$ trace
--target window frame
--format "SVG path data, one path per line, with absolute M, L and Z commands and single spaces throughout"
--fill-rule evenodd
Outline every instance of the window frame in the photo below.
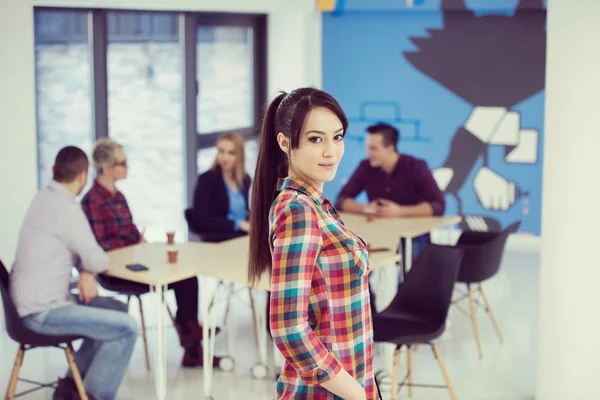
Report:
M 197 29 L 199 25 L 252 27 L 254 32 L 253 45 L 253 87 L 254 125 L 237 129 L 246 140 L 257 140 L 267 98 L 267 32 L 268 16 L 264 14 L 250 13 L 196 12 L 180 10 L 160 10 L 60 7 L 33 6 L 34 19 L 39 11 L 69 12 L 78 13 L 86 12 L 88 20 L 87 40 L 90 53 L 91 73 L 91 111 L 92 119 L 91 128 L 92 138 L 96 140 L 109 136 L 108 127 L 107 45 L 108 41 L 107 13 L 111 12 L 128 13 L 161 14 L 170 13 L 178 18 L 178 39 L 182 50 L 183 88 L 183 125 L 185 152 L 185 167 L 187 202 L 191 205 L 194 188 L 197 178 L 197 159 L 199 151 L 215 146 L 217 137 L 227 131 L 218 131 L 199 134 L 197 124 L 197 105 L 199 89 L 196 73 L 196 51 Z M 39 145 L 36 144 L 38 168 L 40 160 Z M 39 144 L 39 127 L 35 133 Z M 36 95 L 36 115 L 39 107 Z M 38 29 L 34 23 L 35 35 Z

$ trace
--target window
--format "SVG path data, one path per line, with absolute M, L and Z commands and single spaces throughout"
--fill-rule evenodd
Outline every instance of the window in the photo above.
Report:
M 108 119 L 108 135 L 124 146 L 128 163 L 128 178 L 116 184 L 128 200 L 135 221 L 146 228 L 146 238 L 150 241 L 165 241 L 165 231 L 174 229 L 179 240 L 184 238 L 187 229 L 183 215 L 186 188 L 184 170 L 182 84 L 182 54 L 178 38 L 178 23 L 176 14 L 167 13 L 107 12 L 108 43 L 107 48 Z
M 87 31 L 88 25 L 88 13 L 84 11 L 65 11 L 41 10 L 34 13 L 36 94 L 37 111 L 38 161 L 38 184 L 40 188 L 46 185 L 52 178 L 52 168 L 56 155 L 61 148 L 68 145 L 78 146 L 90 156 L 93 144 L 93 137 L 91 127 L 91 93 L 90 56 Z
M 178 240 L 186 240 L 188 229 L 183 215 L 193 194 L 198 173 L 207 170 L 214 159 L 216 140 L 219 134 L 229 131 L 241 132 L 247 142 L 247 169 L 253 175 L 256 156 L 256 138 L 266 96 L 266 15 L 116 10 L 35 7 L 36 78 L 38 133 L 39 184 L 43 187 L 51 178 L 51 168 L 57 152 L 63 146 L 75 144 L 91 155 L 96 139 L 109 136 L 124 146 L 129 167 L 127 179 L 116 183 L 128 200 L 135 222 L 146 228 L 146 238 L 151 241 L 164 241 L 166 230 L 176 230 Z
M 254 98 L 253 87 L 254 83 L 253 74 L 254 70 L 253 51 L 254 32 L 252 26 L 214 26 L 200 25 L 197 30 L 197 78 L 199 91 L 197 105 L 197 115 L 198 133 L 205 134 L 230 130 L 238 130 L 254 126 Z

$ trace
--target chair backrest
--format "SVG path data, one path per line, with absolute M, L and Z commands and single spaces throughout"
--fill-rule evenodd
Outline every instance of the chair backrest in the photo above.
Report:
M 396 311 L 405 312 L 418 316 L 441 326 L 445 323 L 461 261 L 463 257 L 463 250 L 455 247 L 430 244 L 421 251 L 406 276 L 404 282 L 399 285 L 398 292 L 388 308 Z
M 29 336 L 29 335 L 23 325 L 9 292 L 9 273 L 0 259 L 0 289 L 3 305 L 6 328 L 7 332 L 12 339 L 18 342 L 25 336 Z
M 518 230 L 521 222 L 517 221 L 509 226 L 501 232 L 464 232 L 457 242 L 457 246 L 463 249 L 465 253 L 458 276 L 457 281 L 463 283 L 477 283 L 482 282 L 494 276 L 498 271 L 502 262 L 505 246 L 509 236 Z

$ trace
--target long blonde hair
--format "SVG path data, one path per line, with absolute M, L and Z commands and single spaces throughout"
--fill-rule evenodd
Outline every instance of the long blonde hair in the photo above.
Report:
M 241 134 L 234 132 L 228 132 L 220 135 L 217 140 L 216 144 L 218 145 L 221 141 L 227 140 L 231 141 L 234 145 L 235 149 L 236 160 L 236 164 L 234 168 L 234 178 L 237 184 L 241 187 L 243 186 L 244 179 L 246 175 L 245 166 L 245 153 L 244 140 Z M 216 170 L 218 167 L 218 154 L 211 167 L 212 170 Z

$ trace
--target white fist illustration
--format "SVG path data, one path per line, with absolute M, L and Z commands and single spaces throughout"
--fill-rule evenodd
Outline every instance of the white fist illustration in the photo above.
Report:
M 486 167 L 482 167 L 477 173 L 474 182 L 474 187 L 480 202 L 484 208 L 494 210 L 501 210 L 505 211 L 515 203 L 515 184 L 506 180 L 506 179 L 490 169 Z

